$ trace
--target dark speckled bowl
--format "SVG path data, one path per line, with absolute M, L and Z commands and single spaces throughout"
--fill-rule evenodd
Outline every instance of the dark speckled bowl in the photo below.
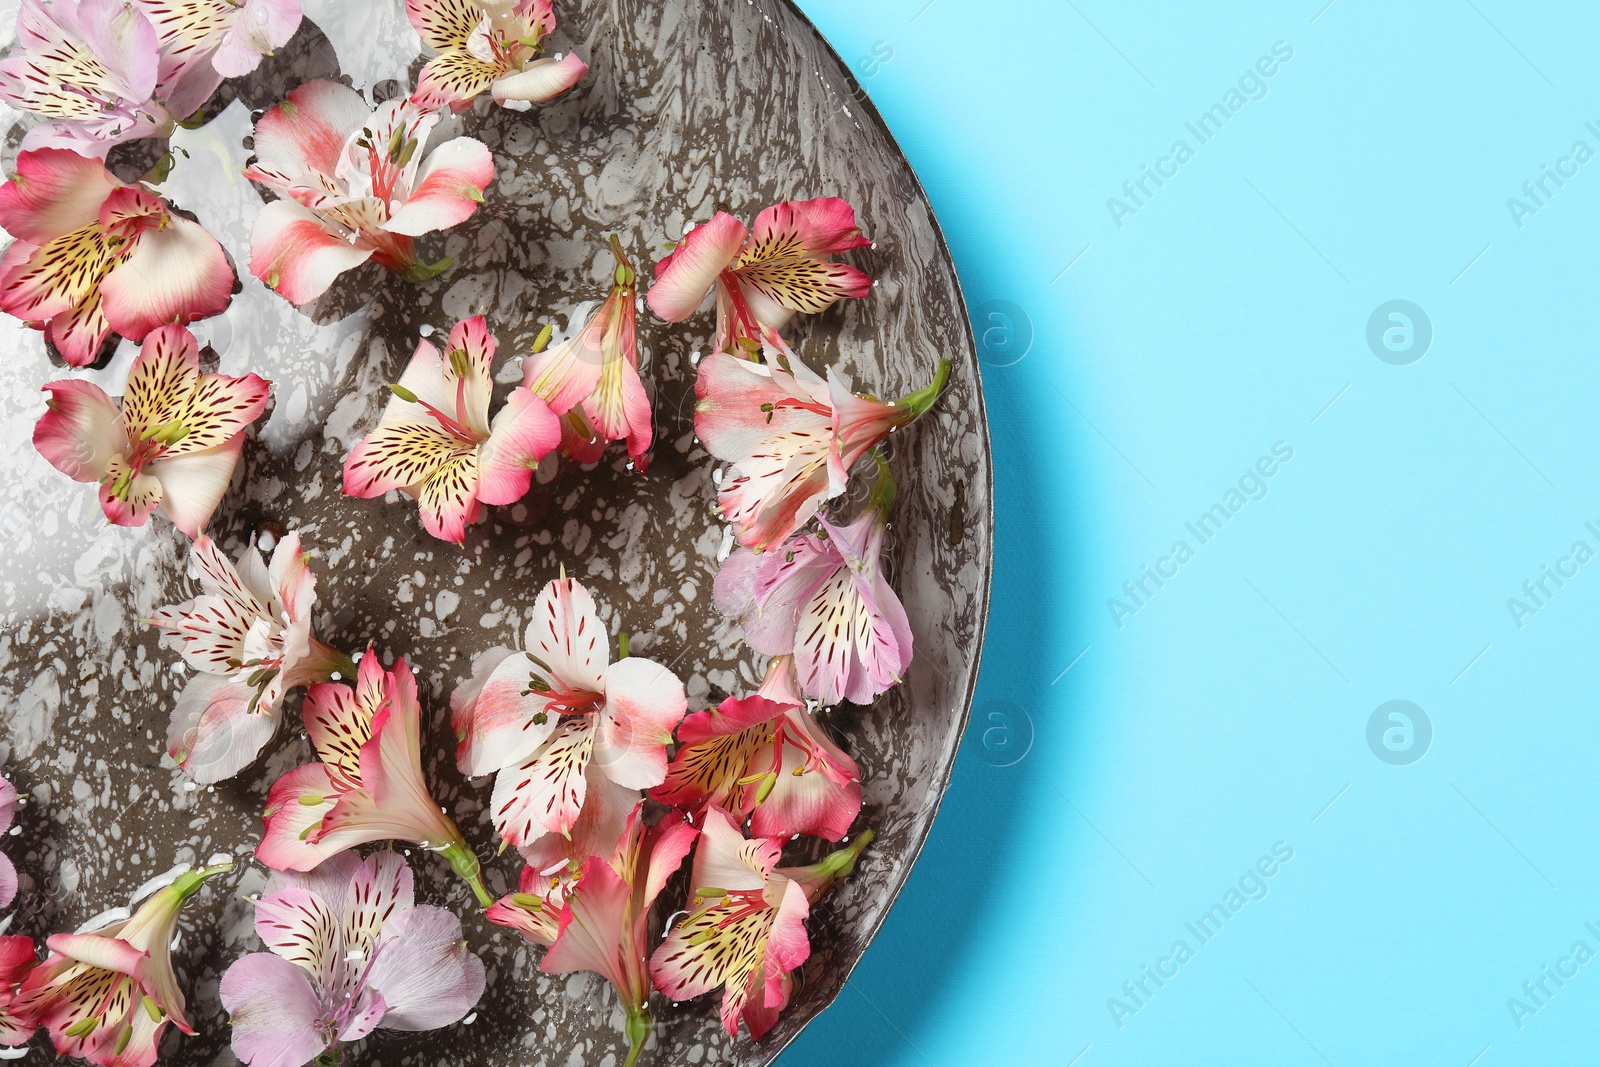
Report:
M 347 276 L 315 309 L 295 310 L 250 278 L 226 315 L 195 327 L 228 374 L 256 371 L 275 381 L 275 404 L 210 530 L 235 553 L 259 527 L 297 527 L 319 554 L 319 636 L 353 650 L 371 641 L 416 665 L 434 748 L 428 773 L 484 861 L 492 892 L 514 885 L 514 856 L 495 858 L 486 781 L 463 782 L 452 763 L 447 698 L 480 650 L 517 641 L 538 590 L 563 565 L 595 592 L 608 627 L 634 634 L 633 652 L 669 663 L 688 683 L 692 708 L 756 685 L 758 665 L 709 602 L 723 532 L 712 514 L 714 465 L 692 436 L 693 354 L 707 350 L 711 313 L 674 327 L 642 315 L 640 334 L 655 392 L 658 446 L 646 478 L 629 471 L 620 447 L 596 470 L 548 462 L 523 504 L 494 510 L 460 550 L 424 535 L 411 502 L 353 501 L 339 495 L 342 458 L 373 420 L 422 329 L 483 312 L 511 361 L 548 320 L 564 330 L 607 286 L 606 234 L 617 233 L 638 261 L 657 259 L 689 223 L 724 208 L 745 219 L 776 200 L 837 194 L 851 202 L 875 246 L 849 256 L 879 281 L 873 293 L 792 327 L 795 346 L 812 366 L 841 365 L 859 389 L 896 397 L 925 384 L 941 356 L 956 363 L 951 388 L 935 411 L 893 441 L 893 467 L 902 487 L 891 533 L 892 572 L 916 636 L 916 660 L 905 684 L 870 707 L 839 706 L 823 717 L 864 772 L 863 824 L 879 834 L 854 875 L 814 910 L 811 957 L 788 1015 L 759 1047 L 721 1032 L 713 1000 L 654 1006 L 659 1025 L 645 1064 L 765 1063 L 833 998 L 889 910 L 925 838 L 949 777 L 973 691 L 988 602 L 992 529 L 990 456 L 974 344 L 947 249 L 912 170 L 840 61 L 803 16 L 784 0 L 599 0 L 565 6 L 563 32 L 594 68 L 587 83 L 555 105 L 516 114 L 480 101 L 461 121 L 495 150 L 498 178 L 476 218 L 422 249 L 458 266 L 419 287 L 369 269 Z M 194 791 L 160 756 L 168 711 L 185 678 L 140 621 L 159 605 L 191 597 L 186 540 L 162 519 L 139 531 L 107 527 L 89 490 L 57 475 L 28 444 L 44 381 L 57 376 L 37 335 L 7 320 L 0 327 L 0 518 L 8 551 L 0 557 L 0 765 L 31 798 L 5 847 L 24 871 L 11 931 L 38 935 L 78 925 L 172 865 L 230 851 L 245 861 L 232 885 L 215 883 L 189 907 L 176 960 L 188 979 L 196 1038 L 169 1036 L 164 1063 L 232 1062 L 216 982 L 237 955 L 258 949 L 240 893 L 257 892 L 265 876 L 249 863 L 268 783 L 310 756 L 292 699 L 285 728 L 260 762 L 230 783 Z M 377 1032 L 359 1062 L 528 1066 L 620 1063 L 620 1009 L 600 978 L 541 975 L 536 949 L 471 914 L 470 897 L 435 857 L 413 855 L 420 894 L 466 914 L 467 935 L 488 965 L 490 988 L 472 1021 L 420 1036 Z M 235 167 L 247 158 L 250 116 L 299 80 L 340 74 L 383 95 L 419 63 L 397 0 L 365 0 L 334 20 L 334 2 L 310 0 L 300 39 L 229 92 L 238 98 L 207 127 L 178 135 L 187 152 L 168 187 L 244 263 L 259 196 Z M 117 394 L 133 352 L 127 345 L 92 377 Z M 822 850 L 797 840 L 785 860 L 804 863 Z

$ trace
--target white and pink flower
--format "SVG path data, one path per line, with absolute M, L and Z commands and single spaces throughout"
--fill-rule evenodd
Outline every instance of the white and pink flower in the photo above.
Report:
M 637 332 L 636 276 L 616 237 L 611 238 L 616 264 L 613 287 L 603 303 L 574 335 L 555 347 L 537 351 L 523 359 L 524 384 L 545 401 L 562 420 L 562 449 L 565 454 L 583 463 L 598 462 L 610 441 L 624 440 L 637 468 L 644 469 L 653 437 L 653 417 L 650 401 L 640 377 Z
M 687 707 L 683 684 L 669 669 L 649 660 L 626 656 L 612 663 L 608 638 L 587 588 L 565 576 L 548 584 L 537 598 L 522 654 L 500 649 L 479 659 L 473 679 L 451 697 L 459 768 L 471 777 L 498 772 L 491 802 L 493 822 L 504 840 L 541 871 L 556 863 L 612 853 L 640 791 L 662 783 L 667 769 L 666 748 Z
M 155 27 L 164 70 L 173 70 L 181 77 L 200 66 L 212 68 L 221 78 L 241 77 L 254 71 L 263 58 L 289 43 L 302 22 L 302 0 L 133 0 Z
M 442 854 L 471 887 L 484 908 L 494 903 L 482 884 L 478 863 L 458 829 L 433 798 L 423 775 L 420 712 L 414 675 L 403 659 L 386 671 L 370 648 L 362 658 L 355 688 L 337 682 L 312 685 L 302 706 L 306 728 L 320 760 L 284 774 L 270 789 L 265 814 L 265 833 L 256 857 L 275 870 L 308 872 L 345 849 L 377 841 L 402 840 Z
M 695 428 L 710 454 L 732 466 L 720 482 L 718 511 L 733 526 L 739 543 L 761 551 L 782 542 L 813 517 L 823 502 L 845 492 L 850 469 L 863 454 L 932 407 L 948 380 L 951 361 L 941 360 L 932 385 L 891 403 L 852 393 L 847 379 L 831 367 L 826 381 L 807 368 L 774 332 L 765 332 L 764 364 L 719 351 L 699 363 Z
M 219 244 L 199 225 L 172 212 L 168 204 L 143 185 L 122 183 L 98 161 L 61 148 L 44 148 L 19 154 L 14 175 L 0 190 L 0 225 L 15 238 L 0 261 L 0 310 L 42 331 L 70 365 L 92 364 L 112 333 L 140 342 L 163 324 L 182 324 L 221 313 L 230 303 L 235 276 Z
M 650 792 L 653 799 L 694 815 L 714 806 L 750 820 L 754 836 L 783 839 L 802 834 L 839 842 L 848 832 L 862 807 L 859 766 L 830 739 L 810 713 L 794 685 L 792 657 L 782 656 L 773 659 L 766 679 L 755 695 L 742 699 L 728 698 L 717 708 L 688 715 L 677 732 L 678 747 L 664 783 Z
M 18 794 L 16 788 L 7 778 L 0 776 L 0 835 L 5 835 L 10 829 L 14 819 L 18 803 Z M 15 900 L 18 887 L 17 873 L 11 860 L 4 853 L 0 851 L 0 908 L 6 908 Z
M 713 287 L 717 295 L 717 351 L 753 355 L 767 332 L 782 328 L 795 313 L 819 314 L 843 297 L 862 298 L 871 290 L 872 280 L 856 267 L 833 261 L 832 255 L 871 244 L 857 226 L 853 207 L 839 198 L 826 197 L 803 201 L 785 201 L 767 208 L 756 217 L 753 231 L 724 211 L 686 233 L 672 254 L 658 263 L 647 301 L 656 315 L 669 322 L 680 322 L 694 314 Z
M 771 838 L 746 839 L 734 818 L 718 808 L 708 808 L 692 866 L 690 914 L 673 928 L 651 958 L 650 972 L 659 991 L 674 1000 L 687 1000 L 722 987 L 721 1019 L 727 1032 L 736 1036 L 741 1019 L 757 1041 L 769 1031 L 788 1002 L 794 984 L 790 973 L 810 956 L 810 944 L 805 925 L 811 907 L 837 879 L 850 874 L 859 855 L 874 835 L 864 831 L 847 847 L 806 868 L 778 868 L 782 842 Z
M 442 116 L 407 100 L 390 100 L 371 111 L 359 91 L 331 80 L 317 80 L 299 87 L 257 121 L 254 132 L 255 163 L 245 171 L 248 177 L 281 197 L 263 208 L 251 238 L 251 273 L 292 302 L 303 305 L 324 293 L 338 275 L 372 261 L 415 282 L 428 279 L 449 268 L 449 259 L 426 265 L 418 258 L 414 238 L 459 225 L 476 211 L 494 177 L 493 157 L 482 141 L 461 136 L 433 147 L 428 140 Z
M 203 594 L 191 601 L 158 609 L 149 620 L 193 672 L 173 711 L 167 739 L 167 753 L 195 782 L 210 783 L 232 777 L 255 759 L 278 730 L 283 699 L 289 690 L 355 670 L 348 656 L 312 637 L 311 618 L 316 602 L 316 578 L 307 565 L 298 533 L 290 533 L 276 544 L 269 566 L 254 545 L 245 549 L 236 567 L 208 536 L 197 539 L 192 552 Z
M 740 622 L 747 643 L 758 652 L 773 656 L 792 656 L 800 691 L 826 705 L 846 700 L 864 705 L 902 679 L 912 660 L 913 638 L 904 608 L 883 573 L 881 557 L 893 484 L 884 468 L 868 506 L 852 524 L 839 528 L 819 515 L 819 529 L 796 536 L 773 550 L 759 553 L 739 547 L 721 565 L 712 591 L 719 610 Z
M 175 4 L 160 0 L 144 0 L 138 6 L 125 0 L 22 0 L 17 17 L 17 46 L 0 65 L 0 99 L 48 119 L 28 132 L 21 145 L 24 151 L 47 147 L 64 148 L 103 159 L 113 145 L 130 140 L 168 136 L 177 123 L 197 112 L 220 84 L 223 75 L 209 64 L 190 63 L 168 49 L 171 44 L 152 21 Z M 230 6 L 229 0 L 191 0 L 171 16 L 194 24 Z
M 232 1024 L 232 1051 L 248 1067 L 298 1067 L 325 1055 L 338 1063 L 340 1044 L 359 1040 L 378 1027 L 411 1032 L 435 1029 L 458 1021 L 477 1003 L 485 988 L 485 965 L 466 947 L 459 918 L 442 908 L 414 903 L 413 876 L 404 859 L 394 852 L 378 852 L 364 861 L 347 851 L 330 858 L 309 875 L 275 873 L 255 906 L 255 930 L 270 951 L 243 956 L 225 972 L 218 992 Z
M 457 543 L 464 542 L 467 527 L 479 519 L 482 504 L 507 505 L 525 496 L 540 460 L 560 444 L 560 423 L 543 400 L 525 387 L 515 387 L 491 423 L 488 413 L 494 386 L 491 369 L 497 345 L 480 316 L 458 323 L 450 333 L 445 355 L 425 339 L 420 342 L 374 430 L 354 447 L 344 466 L 344 493 L 368 499 L 398 489 L 417 499 L 424 527 L 435 537 Z
M 552 0 L 406 0 L 407 15 L 426 45 L 438 54 L 423 67 L 412 99 L 424 107 L 462 110 L 487 89 L 497 104 L 520 110 L 534 103 L 551 100 L 569 91 L 587 74 L 588 66 L 575 54 L 553 57 L 542 56 L 544 39 L 557 28 Z
M 27 974 L 10 1005 L 10 1014 L 24 1026 L 43 1027 L 50 1032 L 57 1054 L 85 1060 L 100 1067 L 150 1067 L 156 1062 L 160 1041 L 169 1022 L 190 1036 L 196 1032 L 185 1018 L 185 997 L 174 972 L 170 954 L 182 906 L 210 878 L 233 869 L 229 862 L 183 873 L 144 902 L 130 918 L 87 933 L 55 934 L 46 941 L 51 955 Z
M 183 326 L 169 325 L 151 331 L 131 368 L 120 406 L 93 382 L 72 378 L 45 384 L 49 407 L 34 428 L 33 445 L 52 465 L 75 481 L 98 484 L 98 497 L 107 519 L 120 526 L 141 526 L 158 506 L 189 538 L 198 537 L 227 490 L 249 426 L 265 411 L 271 384 L 253 374 L 239 378 L 200 372 L 198 345 Z

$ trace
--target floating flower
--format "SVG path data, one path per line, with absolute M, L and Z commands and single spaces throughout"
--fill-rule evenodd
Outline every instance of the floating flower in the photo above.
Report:
M 172 967 L 170 952 L 182 906 L 208 879 L 233 869 L 232 861 L 184 873 L 146 900 L 128 920 L 112 924 L 92 933 L 58 934 L 48 938 L 49 957 L 30 971 L 11 1004 L 11 1012 L 22 1024 L 49 1029 L 58 1055 L 82 1059 L 102 1067 L 149 1067 L 156 1062 L 158 1046 L 169 1021 L 190 1036 L 196 1032 L 185 1018 L 185 999 Z
M 901 680 L 912 659 L 913 638 L 902 604 L 883 573 L 881 558 L 888 511 L 894 495 L 894 484 L 880 458 L 880 476 L 867 507 L 853 523 L 840 529 L 819 515 L 817 531 L 799 535 L 772 551 L 760 553 L 738 548 L 721 564 L 712 593 L 720 611 L 740 621 L 747 643 L 759 653 L 793 657 L 800 690 L 827 705 L 843 700 L 864 704 Z
M 337 682 L 312 685 L 302 706 L 306 728 L 320 760 L 284 774 L 270 789 L 265 814 L 265 834 L 256 856 L 266 865 L 280 871 L 312 871 L 333 855 L 358 845 L 385 840 L 407 841 L 441 853 L 470 885 L 484 908 L 494 903 L 481 882 L 478 863 L 459 830 L 431 796 L 421 765 L 420 713 L 414 675 L 402 659 L 386 672 L 370 648 L 362 659 L 355 689 Z
M 45 148 L 19 154 L 14 175 L 0 190 L 0 225 L 15 238 L 0 261 L 0 310 L 42 330 L 69 364 L 91 364 L 113 332 L 139 343 L 161 325 L 189 322 L 220 313 L 230 302 L 235 276 L 219 244 L 199 225 L 171 212 L 168 204 L 143 185 L 122 183 L 97 161 L 63 149 Z
M 271 951 L 243 956 L 225 972 L 218 991 L 232 1023 L 232 1051 L 251 1067 L 297 1067 L 312 1060 L 339 1063 L 339 1044 L 358 1040 L 379 1027 L 402 1031 L 426 1031 L 456 1022 L 475 1006 L 485 989 L 485 968 L 479 958 L 467 949 L 458 917 L 443 909 L 414 903 L 412 873 L 400 855 L 381 851 L 363 861 L 348 851 L 328 859 L 311 876 L 274 874 L 256 905 L 256 933 Z
M 168 136 L 177 123 L 199 110 L 221 82 L 222 75 L 208 65 L 189 64 L 167 52 L 149 15 L 174 6 L 164 0 L 145 0 L 139 7 L 122 0 L 23 0 L 17 15 L 17 47 L 0 65 L 0 99 L 51 120 L 30 130 L 21 144 L 24 150 L 48 147 L 65 148 L 103 159 L 113 145 L 129 140 Z M 230 7 L 230 0 L 191 0 L 182 7 L 197 9 L 174 17 L 205 17 L 211 9 Z
M 18 988 L 37 963 L 35 944 L 30 936 L 0 936 L 0 1047 L 16 1047 L 27 1043 L 38 1029 L 13 1015 L 13 1006 Z
M 733 525 L 740 544 L 760 550 L 784 541 L 814 515 L 823 502 L 844 493 L 850 468 L 867 451 L 929 409 L 941 393 L 950 373 L 951 362 L 941 359 L 932 385 L 890 404 L 850 392 L 848 380 L 831 368 L 826 382 L 808 369 L 776 334 L 767 331 L 764 364 L 723 353 L 713 353 L 699 363 L 695 430 L 710 453 L 733 468 L 720 484 L 718 510 Z
M 698 834 L 690 824 L 670 818 L 647 830 L 641 822 L 642 805 L 632 810 L 624 836 L 613 857 L 591 856 L 586 861 L 560 913 L 558 932 L 539 969 L 552 975 L 588 970 L 604 977 L 613 984 L 625 1012 L 625 1032 L 631 1047 L 624 1067 L 635 1065 L 653 1026 L 648 1004 L 652 986 L 648 969 L 650 913 L 654 901 L 691 849 Z
M 650 792 L 653 799 L 693 814 L 714 806 L 750 819 L 754 836 L 784 839 L 800 834 L 841 841 L 862 807 L 858 765 L 825 735 L 794 688 L 792 657 L 782 656 L 773 659 L 766 680 L 754 696 L 723 701 L 719 708 L 687 715 L 677 734 L 679 745 L 664 783 Z
M 649 398 L 640 379 L 636 324 L 636 276 L 615 235 L 610 239 L 616 262 L 613 286 L 607 299 L 575 335 L 551 349 L 539 346 L 523 361 L 524 384 L 549 403 L 550 409 L 562 417 L 562 452 L 583 463 L 597 462 L 611 440 L 625 440 L 634 464 L 643 470 L 653 438 L 653 418 Z
M 290 41 L 302 22 L 302 0 L 134 0 L 155 26 L 164 68 L 173 67 L 187 72 L 200 65 L 211 67 L 220 77 L 241 77 L 254 71 L 264 56 L 269 56 Z
M 197 539 L 193 552 L 203 593 L 192 601 L 159 609 L 149 620 L 196 674 L 188 681 L 174 708 L 167 739 L 169 756 L 194 780 L 206 784 L 231 777 L 255 759 L 277 730 L 282 699 L 290 689 L 356 671 L 349 657 L 310 635 L 316 582 L 296 531 L 276 543 L 269 567 L 254 544 L 243 552 L 237 568 L 208 536 Z
M 650 971 L 658 989 L 673 1000 L 686 1000 L 724 986 L 721 1017 L 725 1030 L 736 1036 L 741 1018 L 757 1041 L 769 1031 L 788 1002 L 792 986 L 791 972 L 808 958 L 810 949 L 805 923 L 811 907 L 836 880 L 850 873 L 859 854 L 872 839 L 871 831 L 862 832 L 849 846 L 806 868 L 777 868 L 782 842 L 764 838 L 746 839 L 726 811 L 709 808 L 694 857 L 689 916 L 675 926 L 651 958 Z
M 833 254 L 872 244 L 857 227 L 853 208 L 842 199 L 827 197 L 804 201 L 786 201 L 764 209 L 756 218 L 753 232 L 725 211 L 687 232 L 674 251 L 657 264 L 647 302 L 656 315 L 669 322 L 680 322 L 694 314 L 711 288 L 717 293 L 717 352 L 754 353 L 767 331 L 780 329 L 796 312 L 818 314 L 843 297 L 863 297 L 870 291 L 872 280 L 857 268 L 831 260 Z
M 344 493 L 368 499 L 398 488 L 417 499 L 424 526 L 436 538 L 463 543 L 467 526 L 477 521 L 483 504 L 511 505 L 528 492 L 535 466 L 560 443 L 560 425 L 544 401 L 527 388 L 515 387 L 491 424 L 488 413 L 493 387 L 491 368 L 497 345 L 480 315 L 453 327 L 444 356 L 426 340 L 421 341 L 376 426 L 352 451 L 344 467 Z
M 520 110 L 565 94 L 585 76 L 589 68 L 576 54 L 541 58 L 544 39 L 557 28 L 551 0 L 406 0 L 407 15 L 427 46 L 439 53 L 422 68 L 413 101 L 430 109 L 447 106 L 463 111 L 473 98 L 488 89 L 497 104 Z
M 470 776 L 498 772 L 491 804 L 495 826 L 505 841 L 542 869 L 551 859 L 580 858 L 557 846 L 552 855 L 543 839 L 550 835 L 563 845 L 584 837 L 590 854 L 609 855 L 625 818 L 641 791 L 661 783 L 667 770 L 666 748 L 687 707 L 683 683 L 666 668 L 649 660 L 625 656 L 612 664 L 608 639 L 588 590 L 566 577 L 548 584 L 538 597 L 525 637 L 526 653 L 499 652 L 483 661 L 478 676 L 451 697 L 459 768 Z
M 441 117 L 407 100 L 389 100 L 372 113 L 358 91 L 334 81 L 316 80 L 291 91 L 286 102 L 267 111 L 256 123 L 253 142 L 257 160 L 245 175 L 282 197 L 264 207 L 251 234 L 251 273 L 295 304 L 304 304 L 323 294 L 337 276 L 371 260 L 415 282 L 428 279 L 449 268 L 450 259 L 426 266 L 417 256 L 413 238 L 454 226 L 474 214 L 494 176 L 493 158 L 483 142 L 463 136 L 429 148 L 428 139 Z
M 5 835 L 10 829 L 17 809 L 18 794 L 13 784 L 6 777 L 0 776 L 0 835 Z M 0 851 L 0 908 L 8 907 L 15 900 L 18 884 L 15 867 L 4 853 Z
M 188 537 L 197 538 L 227 490 L 244 441 L 245 429 L 265 411 L 270 383 L 253 374 L 238 378 L 200 372 L 198 344 L 186 328 L 172 324 L 151 332 L 131 368 L 120 407 L 98 385 L 78 378 L 47 383 L 48 409 L 36 425 L 32 438 L 36 448 L 54 467 L 78 482 L 99 483 L 99 500 L 107 519 L 120 526 L 141 526 L 158 506 Z

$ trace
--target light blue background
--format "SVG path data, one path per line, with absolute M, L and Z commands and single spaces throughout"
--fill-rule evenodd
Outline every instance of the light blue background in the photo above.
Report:
M 1587 163 L 1518 228 L 1506 202 L 1600 125 L 1600 12 L 1595 4 L 1465 0 L 1400 5 L 1386 0 L 1134 4 L 1095 0 L 800 0 L 861 79 L 920 174 L 950 240 L 972 308 L 1009 301 L 1029 322 L 983 316 L 999 527 L 992 621 L 974 718 L 947 802 L 908 888 L 836 1006 L 809 1029 L 783 1063 L 1124 1065 L 1593 1064 L 1600 1025 L 1600 960 L 1591 961 L 1518 1027 L 1506 1002 L 1600 928 L 1595 637 L 1600 606 L 1600 560 L 1583 568 L 1518 627 L 1506 602 L 1581 539 L 1600 551 L 1595 402 L 1600 158 Z M 1380 762 L 1366 742 L 1368 717 L 1392 698 L 1416 702 L 1434 727 L 1427 755 L 1407 767 Z M 1435 334 L 1420 362 L 1391 366 L 1367 347 L 1367 318 L 1392 298 L 1420 304 Z M 1203 547 L 1184 529 L 1279 440 L 1295 450 L 1267 487 Z M 1280 840 L 1295 852 L 1208 945 L 1185 929 Z M 1184 129 L 1281 40 L 1294 54 L 1204 147 Z M 1105 203 L 1182 137 L 1196 155 L 1119 229 Z M 1106 603 L 1182 537 L 1196 555 L 1119 629 Z M 1182 938 L 1196 953 L 1119 1028 L 1106 1003 Z

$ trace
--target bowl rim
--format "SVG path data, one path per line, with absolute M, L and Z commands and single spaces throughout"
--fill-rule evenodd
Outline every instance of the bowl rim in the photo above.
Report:
M 939 772 L 932 804 L 924 829 L 909 849 L 897 878 L 890 886 L 889 903 L 864 930 L 860 950 L 843 969 L 838 986 L 823 999 L 813 1015 L 791 1033 L 763 1049 L 762 1064 L 772 1064 L 816 1019 L 833 1006 L 879 933 L 907 883 L 933 829 L 949 787 L 974 704 L 989 621 L 994 560 L 995 493 L 992 445 L 982 378 L 982 370 L 971 315 L 956 262 L 925 187 L 911 161 L 880 112 L 836 48 L 794 0 L 772 0 L 775 5 L 787 9 L 821 45 L 824 56 L 832 59 L 844 74 L 851 98 L 860 109 L 862 120 L 874 126 L 905 165 L 914 192 L 927 207 L 938 253 L 949 264 L 963 327 L 962 337 L 976 375 L 974 386 L 982 460 L 988 491 L 982 506 L 987 521 L 977 615 L 979 622 L 974 653 L 974 667 L 962 701 L 951 757 Z

